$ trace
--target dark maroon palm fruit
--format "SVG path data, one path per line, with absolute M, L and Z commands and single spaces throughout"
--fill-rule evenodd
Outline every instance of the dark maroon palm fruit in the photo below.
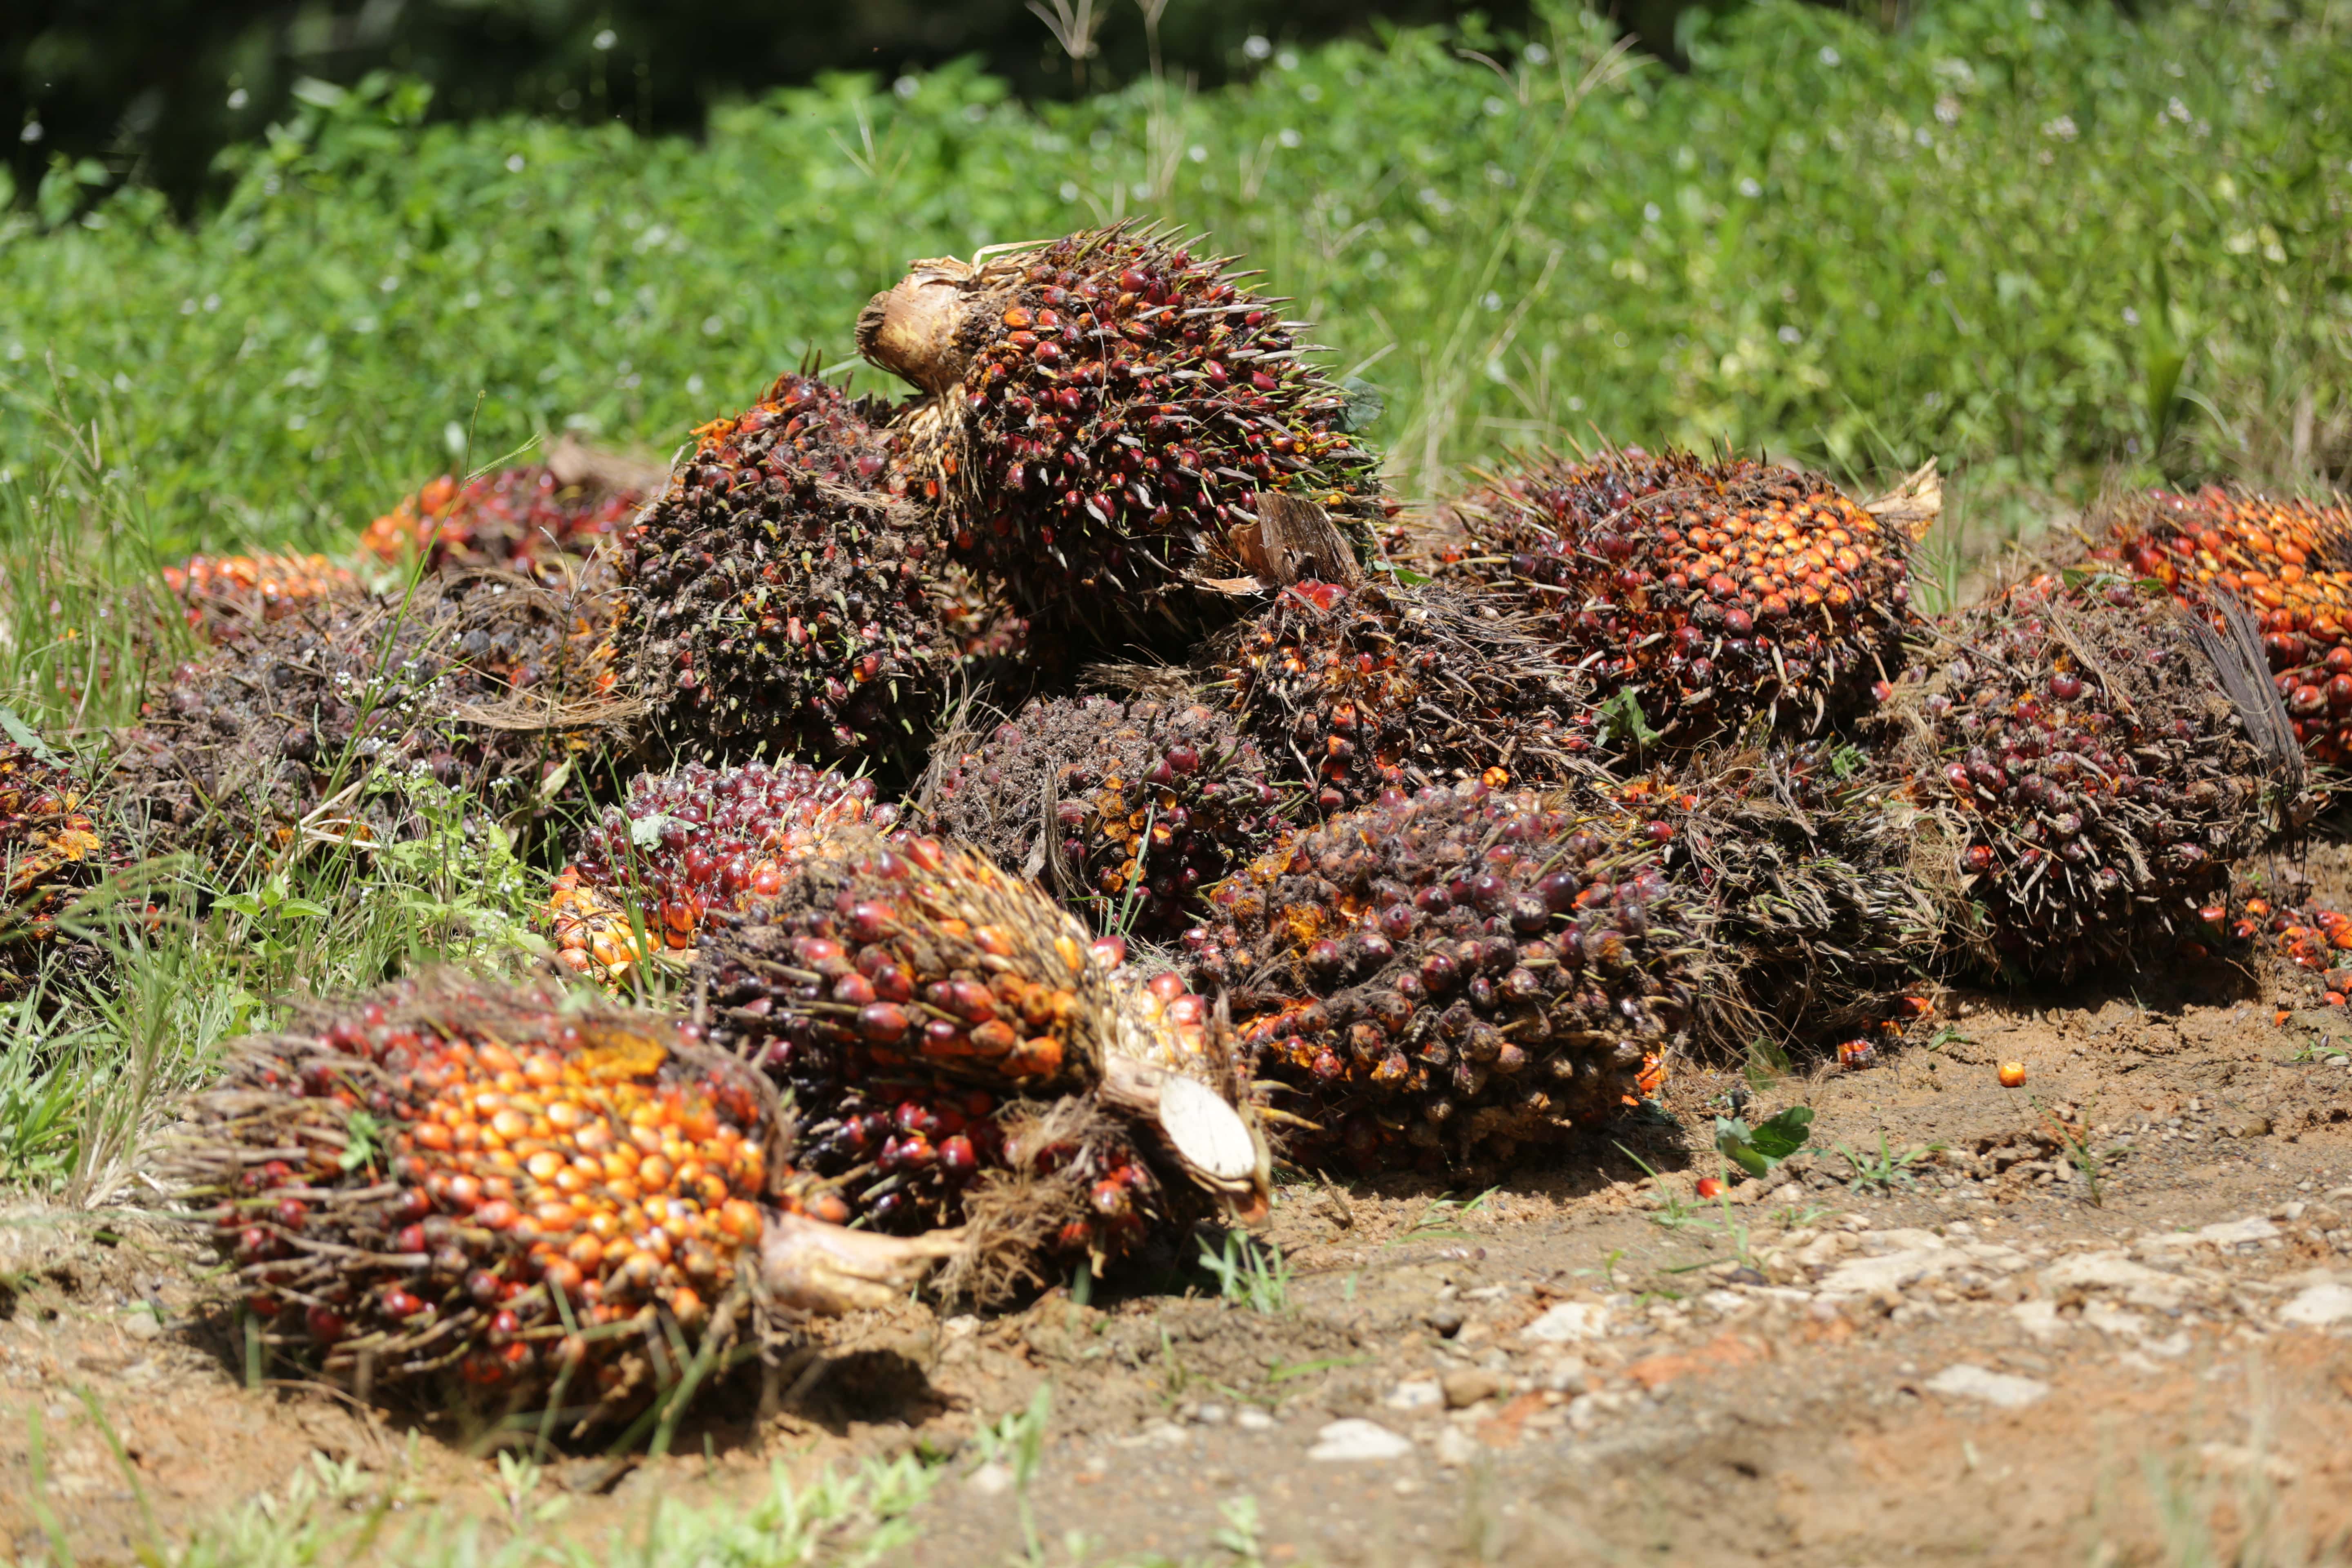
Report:
M 1254 295 L 1226 264 L 1141 229 L 1117 226 L 967 264 L 950 258 L 917 262 L 908 279 L 870 302 L 858 325 L 860 353 L 929 395 L 894 422 L 894 483 L 940 520 L 958 555 L 1004 579 L 1020 611 L 1044 623 L 1162 645 L 1231 621 L 1234 604 L 1215 582 L 1251 575 L 1260 492 L 1276 492 L 1320 508 L 1338 527 L 1339 550 L 1361 555 L 1379 509 L 1373 455 L 1345 431 L 1345 395 L 1300 356 L 1305 347 L 1274 300 Z
M 1918 624 L 1909 607 L 1908 537 L 1903 527 L 1873 515 L 1821 476 L 1736 457 L 1709 461 L 1675 450 L 1657 458 L 1632 447 L 1589 464 L 1540 459 L 1505 471 L 1484 489 L 1445 509 L 1429 548 L 1441 579 L 1510 585 L 1540 613 L 1546 632 L 1589 668 L 1603 699 L 1629 693 L 1664 744 L 1682 746 L 1739 731 L 1759 718 L 1784 733 L 1809 734 L 1868 710 L 1904 665 L 1906 635 Z
M 1280 828 L 1276 795 L 1255 743 L 1240 738 L 1229 717 L 1198 701 L 1144 699 L 1128 702 L 1091 697 L 1033 700 L 941 775 L 930 795 L 926 821 L 935 830 L 982 848 L 1005 868 L 1031 875 L 1093 917 L 1097 926 L 1170 941 L 1198 917 L 1201 892 L 1270 844 Z
M 1702 913 L 1669 877 L 1642 816 L 1609 807 L 1587 809 L 1471 783 L 1343 815 L 1299 833 L 1215 890 L 1210 920 L 1185 938 L 1185 975 L 1200 993 L 1223 995 L 1257 1075 L 1282 1087 L 1274 1105 L 1312 1124 L 1291 1140 L 1294 1157 L 1369 1168 L 1493 1166 L 1520 1149 L 1617 1116 L 1657 1088 L 1665 1060 L 1685 1038 L 1704 967 Z
M 870 407 L 809 376 L 786 374 L 754 407 L 698 430 L 696 452 L 678 466 L 667 490 L 625 535 L 624 574 L 635 593 L 621 649 L 660 726 L 680 748 L 744 752 L 760 746 L 816 763 L 856 761 L 879 772 L 917 765 L 961 650 L 942 617 L 929 569 L 938 545 L 912 508 L 892 500 L 883 487 L 884 439 L 867 420 Z
M 1242 733 L 1255 742 L 1278 784 L 1300 789 L 1309 812 L 1320 816 L 1366 806 L 1394 794 L 1475 779 L 1493 786 L 1556 784 L 1578 774 L 1580 758 L 1591 752 L 1594 718 L 1585 678 L 1483 588 L 1411 588 L 1369 582 L 1353 589 L 1306 583 L 1281 591 L 1268 608 L 1216 643 L 1206 665 Z
M 2202 623 L 2118 576 L 2095 576 L 2074 584 L 2045 574 L 1940 621 L 1933 657 L 1900 686 L 1886 713 L 1893 741 L 1881 762 L 1924 817 L 1924 853 L 1949 885 L 1950 924 L 1987 962 L 2020 973 L 2069 978 L 2084 970 L 2204 951 L 2200 907 L 2225 901 L 2232 864 L 2262 845 L 2277 797 L 2299 792 L 2299 758 L 2283 712 L 2267 715 L 2284 740 L 2269 752 L 2254 743 L 2266 715 L 2243 704 L 2273 703 L 2258 646 L 2244 657 L 2254 675 L 2242 695 L 2227 689 Z

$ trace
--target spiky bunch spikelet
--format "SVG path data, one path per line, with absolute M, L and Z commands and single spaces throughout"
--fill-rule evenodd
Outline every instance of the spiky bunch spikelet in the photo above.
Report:
M 614 690 L 612 595 L 583 589 L 546 589 L 515 578 L 475 577 L 462 584 L 429 578 L 405 597 L 352 595 L 329 599 L 244 636 L 176 671 L 138 726 L 117 736 L 117 788 L 148 813 L 157 847 L 228 854 L 255 844 L 277 851 L 302 837 L 381 841 L 403 836 L 414 823 L 397 783 L 419 775 L 477 794 L 504 813 L 523 805 L 553 767 L 593 746 L 626 742 L 639 707 Z
M 1363 1167 L 1490 1165 L 1528 1144 L 1614 1116 L 1654 1089 L 1664 1060 L 1685 1032 L 1695 1005 L 1703 912 L 1669 879 L 1645 821 L 1616 810 L 1554 806 L 1530 793 L 1494 792 L 1475 783 L 1344 815 L 1297 835 L 1217 889 L 1211 920 L 1186 938 L 1188 978 L 1199 991 L 1227 993 L 1234 1023 L 1259 1074 L 1289 1091 L 1276 1106 L 1314 1124 L 1294 1142 L 1302 1158 L 1349 1160 Z
M 1943 620 L 1934 652 L 1899 689 L 1886 713 L 1898 738 L 1883 761 L 1917 807 L 1958 910 L 1981 911 L 1973 937 L 1987 955 L 2026 973 L 2070 976 L 2091 966 L 2156 959 L 2205 935 L 2198 910 L 2226 893 L 2232 863 L 2263 842 L 2278 795 L 2298 790 L 2300 761 L 2261 677 L 2258 649 L 2236 650 L 2248 668 L 2234 691 L 2216 658 L 2231 652 L 2200 621 L 2116 576 L 2102 575 L 2074 586 L 2044 574 Z M 2269 746 L 2259 743 L 2266 723 L 2283 731 Z
M 224 1084 L 193 1100 L 159 1163 L 184 1203 L 203 1215 L 269 1343 L 334 1375 L 441 1382 L 520 1399 L 556 1387 L 558 1404 L 607 1415 L 680 1383 L 679 1344 L 722 1352 L 762 1300 L 828 1310 L 885 1300 L 944 1247 L 848 1242 L 801 1216 L 815 1186 L 779 1163 L 772 1089 L 734 1059 L 698 1046 L 688 1025 L 582 1002 L 555 991 L 439 975 L 341 1004 L 311 1006 L 295 1030 L 246 1043 Z M 867 1262 L 870 1277 L 811 1285 L 810 1256 L 835 1252 Z
M 1818 742 L 1692 756 L 1673 770 L 1606 785 L 1609 800 L 1642 819 L 1676 889 L 1706 911 L 1706 936 L 1719 980 L 1701 993 L 1695 1034 L 1701 1044 L 1737 1055 L 1760 1036 L 1782 1046 L 1864 1043 L 1919 1014 L 1941 968 L 1943 912 L 1919 873 L 1914 806 L 1853 747 Z
M 1435 544 L 1444 576 L 1513 585 L 1543 612 L 1546 630 L 1591 669 L 1603 695 L 1628 691 L 1666 744 L 1688 744 L 1764 717 L 1776 726 L 1807 733 L 1870 706 L 1880 686 L 1902 669 L 1909 613 L 1908 539 L 1817 476 L 1734 457 L 1709 462 L 1676 450 L 1657 458 L 1631 448 L 1590 464 L 1540 460 L 1507 471 L 1486 488 L 1447 510 Z
M 785 374 L 752 408 L 704 426 L 664 493 L 629 532 L 625 573 L 635 594 L 623 649 L 663 725 L 679 743 L 745 751 L 764 743 L 779 754 L 908 767 L 920 755 L 961 648 L 943 620 L 929 573 L 934 547 L 910 507 L 893 502 L 880 486 L 884 445 L 864 405 L 810 376 Z
M 2094 556 L 2111 560 L 2137 575 L 2158 579 L 2190 607 L 2207 608 L 2217 592 L 2242 601 L 2260 625 L 2269 669 L 2308 758 L 2336 767 L 2352 761 L 2352 504 L 2284 501 L 2215 485 L 2189 497 L 2153 491 L 2121 507 Z
M 1238 735 L 1230 718 L 1201 703 L 1145 699 L 1127 702 L 1091 697 L 1034 700 L 946 771 L 931 793 L 926 816 L 932 829 L 980 847 L 1006 868 L 1038 879 L 1065 897 L 1098 900 L 1099 923 L 1164 940 L 1174 937 L 1197 915 L 1197 894 L 1271 842 L 1280 826 L 1274 810 L 1278 801 L 1255 745 Z
M 281 618 L 303 605 L 356 588 L 354 574 L 320 555 L 264 554 L 257 555 L 194 556 L 179 565 L 163 568 L 163 575 L 167 588 L 182 604 L 188 626 L 215 637 L 229 636 L 255 624 Z
M 26 746 L 0 742 L 0 886 L 5 886 L 6 907 L 0 910 L 0 998 L 15 997 L 28 981 L 39 947 L 55 940 L 57 916 L 76 896 L 126 863 L 129 858 L 115 828 L 92 813 L 89 787 L 75 767 Z
M 1076 1243 L 1103 1259 L 1218 1207 L 1243 1216 L 1264 1213 L 1265 1172 L 1244 1121 L 1230 1106 L 1241 1085 L 1204 1031 L 1205 1008 L 1171 980 L 1155 989 L 1121 972 L 1123 943 L 1097 941 L 1036 889 L 973 851 L 917 837 L 895 844 L 850 829 L 796 868 L 780 897 L 708 934 L 696 968 L 711 1003 L 714 1037 L 789 1084 L 808 1129 L 810 1168 L 856 1184 L 844 1194 L 860 1212 L 893 1227 L 971 1221 L 983 1270 L 1016 1277 L 1045 1248 Z
M 611 474 L 593 468 L 547 462 L 508 467 L 463 482 L 450 476 L 437 477 L 369 524 L 361 535 L 361 548 L 385 563 L 404 563 L 420 558 L 426 571 L 485 566 L 535 576 L 561 570 L 564 558 L 586 558 L 600 543 L 618 534 L 646 500 L 647 476 L 636 473 Z
M 860 352 L 931 396 L 897 420 L 892 459 L 898 484 L 949 522 L 957 552 L 1004 579 L 1023 613 L 1058 625 L 1151 639 L 1230 620 L 1232 608 L 1212 581 L 1250 574 L 1262 493 L 1279 492 L 1324 510 L 1344 552 L 1360 552 L 1363 518 L 1376 513 L 1371 457 L 1342 429 L 1345 397 L 1299 356 L 1303 348 L 1275 300 L 1255 296 L 1225 265 L 1145 230 L 1114 226 L 970 264 L 950 258 L 916 262 L 908 279 L 870 302 L 858 325 Z
M 665 774 L 643 773 L 630 781 L 623 806 L 607 808 L 601 822 L 586 833 L 554 884 L 548 908 L 562 961 L 577 972 L 614 980 L 644 957 L 646 948 L 679 953 L 691 949 L 710 910 L 740 910 L 782 890 L 788 869 L 841 826 L 866 822 L 885 831 L 897 824 L 898 807 L 877 801 L 874 783 L 795 763 L 754 763 L 719 771 L 694 763 Z
M 1483 589 L 1408 588 L 1369 582 L 1354 589 L 1308 582 L 1281 591 L 1269 608 L 1216 644 L 1206 668 L 1228 697 L 1241 731 L 1255 742 L 1277 781 L 1302 787 L 1313 810 L 1325 814 L 1370 805 L 1385 794 L 1477 778 L 1494 785 L 1552 784 L 1572 775 L 1578 757 L 1592 750 L 1595 719 L 1584 678 Z

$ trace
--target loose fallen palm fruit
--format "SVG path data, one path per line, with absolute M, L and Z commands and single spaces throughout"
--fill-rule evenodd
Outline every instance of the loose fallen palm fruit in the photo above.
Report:
M 2265 942 L 2290 966 L 2279 987 L 2278 1006 L 2288 1011 L 2309 1006 L 2342 1007 L 2352 992 L 2352 915 L 2316 900 L 2274 906 L 2267 900 L 2253 896 L 2243 900 L 2234 916 L 2228 907 L 2217 904 L 2204 910 L 2207 922 L 2217 931 Z
M 585 558 L 604 541 L 619 533 L 647 498 L 639 489 L 563 475 L 550 462 L 508 467 L 465 482 L 446 475 L 434 479 L 369 524 L 361 536 L 362 548 L 383 561 L 400 563 L 421 557 L 425 570 L 435 572 L 455 568 L 490 567 L 543 578 L 562 572 L 566 558 Z
M 551 590 L 513 578 L 472 577 L 462 582 L 426 578 L 407 596 L 341 595 L 254 630 L 175 671 L 138 727 L 117 734 L 115 792 L 148 811 L 151 847 L 228 855 L 257 845 L 272 853 L 301 840 L 381 841 L 409 836 L 419 826 L 400 784 L 418 775 L 485 799 L 503 816 L 529 807 L 551 771 L 589 748 L 626 740 L 638 707 L 614 690 L 612 595 L 582 589 Z
M 1694 1033 L 1703 1044 L 1737 1055 L 1759 1036 L 1783 1043 L 1867 1045 L 1856 1036 L 1888 1036 L 1931 1009 L 1927 995 L 1942 951 L 1942 911 L 1914 868 L 1916 809 L 1851 746 L 1810 742 L 1695 756 L 1672 771 L 1607 785 L 1608 799 L 1642 820 L 1675 886 L 1707 911 L 1708 941 L 1723 977 L 1702 992 Z
M 2022 1063 L 2018 1061 L 2007 1061 L 2000 1064 L 1998 1070 L 1998 1080 L 2002 1087 L 2013 1089 L 2022 1087 L 2027 1080 L 2027 1070 Z
M 1943 621 L 1938 661 L 1904 681 L 1887 710 L 1895 738 L 1885 759 L 1922 816 L 1923 858 L 1950 867 L 1952 926 L 1991 962 L 2063 978 L 2100 963 L 2132 964 L 2175 952 L 2203 952 L 2201 907 L 2225 899 L 2232 863 L 2262 843 L 2276 795 L 2299 786 L 2281 768 L 2300 768 L 2291 746 L 2280 760 L 2254 743 L 2242 701 L 2269 702 L 2255 672 L 2251 691 L 2233 698 L 2209 647 L 2216 640 L 2193 616 L 2116 577 L 2101 575 L 2074 587 L 2043 575 Z
M 690 950 L 709 910 L 746 910 L 756 900 L 780 893 L 788 868 L 845 824 L 866 823 L 886 831 L 898 822 L 898 807 L 877 802 L 874 784 L 793 763 L 772 766 L 758 762 L 722 771 L 694 763 L 668 774 L 640 774 L 630 782 L 623 807 L 608 808 L 556 880 L 548 906 L 562 961 L 573 970 L 613 981 L 645 956 L 644 945 L 676 953 Z
M 958 555 L 1004 579 L 1020 611 L 1045 622 L 1152 641 L 1230 622 L 1233 605 L 1213 581 L 1248 576 L 1261 492 L 1277 492 L 1328 512 L 1340 555 L 1362 554 L 1365 518 L 1378 514 L 1372 456 L 1343 431 L 1344 395 L 1300 357 L 1304 348 L 1273 300 L 1252 294 L 1221 259 L 1203 258 L 1150 231 L 1118 226 L 968 264 L 950 258 L 917 261 L 906 280 L 871 300 L 857 324 L 860 353 L 929 395 L 893 424 L 893 482 L 946 523 Z
M 1570 465 L 1547 459 L 1508 472 L 1444 513 L 1435 546 L 1442 578 L 1514 585 L 1543 612 L 1543 627 L 1591 672 L 1601 697 L 1630 693 L 1661 742 L 1682 746 L 1763 720 L 1790 732 L 1811 732 L 1867 709 L 1904 663 L 1904 637 L 1912 626 L 1906 530 L 1874 516 L 1821 477 L 1736 457 L 1707 462 L 1684 451 L 1655 457 L 1630 448 L 1597 462 Z
M 1254 1070 L 1290 1091 L 1276 1107 L 1305 1121 L 1289 1142 L 1302 1161 L 1349 1160 L 1361 1168 L 1492 1166 L 1530 1144 L 1613 1117 L 1654 1090 L 1693 1015 L 1703 913 L 1669 879 L 1648 823 L 1621 811 L 1553 806 L 1530 792 L 1497 793 L 1474 783 L 1345 815 L 1300 833 L 1215 890 L 1212 920 L 1186 936 L 1187 978 L 1202 993 L 1224 992 Z
M 161 1163 L 183 1202 L 204 1216 L 268 1342 L 334 1375 L 445 1382 L 518 1401 L 542 1392 L 590 1417 L 611 1415 L 681 1383 L 681 1352 L 722 1358 L 754 1310 L 836 1311 L 890 1300 L 953 1245 L 837 1234 L 805 1215 L 818 1185 L 778 1163 L 772 1089 L 735 1060 L 695 1043 L 691 1025 L 607 1007 L 584 1006 L 561 991 L 445 976 L 310 1010 L 294 1031 L 249 1042 L 235 1058 L 226 1084 L 194 1099 Z
M 1208 660 L 1209 674 L 1225 691 L 1242 733 L 1254 741 L 1278 781 L 1304 787 L 1311 808 L 1324 815 L 1370 805 L 1386 794 L 1476 778 L 1492 785 L 1555 784 L 1573 775 L 1576 757 L 1591 750 L 1594 714 L 1583 677 L 1531 633 L 1526 622 L 1497 610 L 1492 592 L 1366 584 L 1350 590 L 1326 584 L 1300 584 L 1279 593 L 1270 608 L 1220 642 Z
M 1096 940 L 1035 888 L 971 850 L 919 837 L 893 843 L 851 828 L 794 868 L 779 898 L 708 934 L 696 966 L 712 1009 L 713 1037 L 790 1086 L 807 1129 L 809 1168 L 839 1182 L 854 1213 L 891 1228 L 970 1221 L 982 1295 L 1034 1271 L 1039 1251 L 1086 1250 L 1101 1261 L 1216 1210 L 1244 1220 L 1263 1216 L 1267 1194 L 1263 1147 L 1234 1105 L 1242 1084 L 1205 1027 L 1207 1009 L 1171 978 L 1146 985 L 1120 972 L 1124 943 Z
M 55 941 L 57 915 L 78 895 L 125 863 L 128 858 L 113 832 L 90 812 L 88 788 L 72 768 L 23 745 L 0 742 L 0 879 L 5 879 L 6 907 L 0 910 L 0 998 L 15 997 L 29 981 L 38 947 Z
M 1230 718 L 1197 702 L 1091 697 L 1033 700 L 940 777 L 925 814 L 928 827 L 982 849 L 1003 867 L 1037 879 L 1067 900 L 1087 899 L 1105 923 L 1147 937 L 1171 939 L 1197 918 L 1199 892 L 1268 845 L 1281 827 L 1274 811 L 1277 799 L 1255 745 L 1239 737 Z
M 2094 556 L 2163 583 L 2186 605 L 2206 609 L 2215 591 L 2237 597 L 2261 627 L 2268 667 L 2306 755 L 2315 763 L 2340 767 L 2352 760 L 2352 505 L 2284 501 L 2216 486 L 2186 497 L 2156 490 L 2123 508 Z
M 318 555 L 194 556 L 180 565 L 163 569 L 166 588 L 184 604 L 187 626 L 216 638 L 257 623 L 278 619 L 304 605 L 356 588 L 353 573 Z
M 746 751 L 764 742 L 777 752 L 824 762 L 852 759 L 881 771 L 909 771 L 919 763 L 963 647 L 946 624 L 930 572 L 937 548 L 910 508 L 882 489 L 883 437 L 867 423 L 867 407 L 810 376 L 785 374 L 751 410 L 698 430 L 696 450 L 628 535 L 625 574 L 636 595 L 625 634 L 625 650 L 657 716 L 679 743 Z

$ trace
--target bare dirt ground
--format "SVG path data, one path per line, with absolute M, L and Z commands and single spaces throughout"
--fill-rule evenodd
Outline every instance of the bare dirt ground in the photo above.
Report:
M 1875 1068 L 1785 1079 L 1757 1090 L 1750 1117 L 1802 1102 L 1818 1111 L 1810 1151 L 1714 1204 L 1688 1200 L 1696 1178 L 1715 1172 L 1710 1119 L 1740 1074 L 1685 1070 L 1672 1095 L 1682 1126 L 1622 1129 L 1484 1194 L 1403 1180 L 1283 1186 L 1273 1228 L 1290 1276 L 1259 1303 L 1097 1284 L 1087 1304 L 1057 1289 L 1017 1313 L 940 1317 L 920 1305 L 834 1325 L 761 1403 L 749 1389 L 693 1419 L 670 1458 L 619 1467 L 589 1454 L 550 1466 L 558 1534 L 583 1535 L 646 1510 L 751 1496 L 790 1473 L 912 1450 L 945 1467 L 898 1561 L 1109 1563 L 1142 1558 L 1290 1563 L 2342 1562 L 2352 1555 L 2352 1038 L 2343 1013 L 2280 1012 L 2305 993 L 2219 968 L 2169 985 L 2046 997 L 1959 995 Z M 247 1388 L 218 1330 L 192 1313 L 191 1255 L 163 1230 L 26 1211 L 0 1230 L 0 1558 L 123 1561 L 331 1458 L 350 1489 L 500 1517 L 498 1469 L 448 1422 L 370 1409 L 316 1388 Z M 1025 1489 L 971 1436 L 1052 1384 L 1043 1458 Z M 1997 1083 L 2005 1060 L 2025 1064 L 2024 1089 Z M 46 1485 L 34 1488 L 36 1415 Z

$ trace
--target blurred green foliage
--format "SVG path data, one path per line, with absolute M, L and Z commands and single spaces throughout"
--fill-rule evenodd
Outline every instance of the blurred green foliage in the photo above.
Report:
M 334 541 L 426 475 L 565 427 L 668 453 L 695 423 L 745 403 L 808 348 L 844 366 L 856 309 L 908 260 L 1142 215 L 1202 228 L 1265 268 L 1346 372 L 1379 384 L 1400 483 L 1425 491 L 1506 446 L 1577 438 L 1765 445 L 1861 472 L 1939 457 L 2044 486 L 2086 483 L 2102 468 L 2301 478 L 2352 460 L 2352 52 L 2327 14 L 2179 5 L 2140 21 L 2045 0 L 1947 0 L 1893 33 L 1841 14 L 1771 0 L 1686 37 L 1694 68 L 1678 75 L 1626 50 L 1599 18 L 1557 7 L 1506 58 L 1433 29 L 1276 55 L 1255 79 L 1196 95 L 1153 81 L 1066 103 L 1024 104 L 971 66 L 882 84 L 844 77 L 717 114 L 703 142 L 517 118 L 428 126 L 421 87 L 381 77 L 351 92 L 313 85 L 299 113 L 238 152 L 226 205 L 191 228 L 135 187 L 78 216 L 74 171 L 58 171 L 28 212 L 0 219 L 0 465 L 17 483 L 44 464 L 60 409 L 124 463 L 162 545 Z

